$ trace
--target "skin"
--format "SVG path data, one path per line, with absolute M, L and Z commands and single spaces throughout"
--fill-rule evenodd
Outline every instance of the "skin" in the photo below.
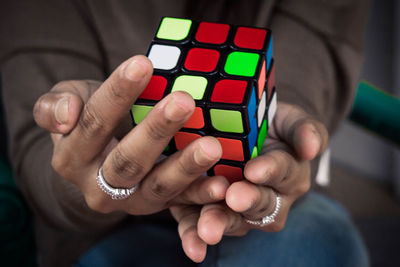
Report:
M 265 231 L 280 231 L 284 227 L 290 207 L 294 201 L 310 189 L 310 161 L 325 149 L 329 137 L 324 126 L 298 107 L 284 103 L 279 103 L 275 119 L 263 149 L 263 154 L 247 163 L 245 169 L 245 180 L 230 185 L 223 176 L 206 177 L 200 176 L 220 159 L 222 152 L 219 142 L 214 137 L 204 137 L 196 140 L 184 149 L 159 162 L 158 158 L 169 141 L 191 115 L 195 105 L 193 99 L 185 92 L 175 92 L 160 101 L 140 124 L 118 141 L 114 136 L 117 128 L 123 121 L 130 108 L 147 84 L 152 74 L 151 62 L 145 56 L 135 56 L 122 63 L 103 83 L 92 81 L 66 81 L 58 84 L 36 102 L 33 113 L 37 124 L 51 133 L 54 146 L 52 164 L 57 173 L 78 186 L 82 192 L 89 207 L 98 212 L 107 213 L 119 210 L 135 215 L 151 214 L 169 208 L 177 222 L 183 248 L 188 257 L 197 263 L 205 259 L 207 246 L 217 244 L 224 235 L 240 236 L 257 227 L 245 223 L 244 218 L 257 220 L 271 213 L 275 207 L 276 192 L 282 197 L 281 209 L 274 223 L 261 228 Z M 113 200 L 96 185 L 97 169 L 103 164 L 103 175 L 111 186 L 128 188 L 140 183 L 138 191 L 126 200 Z

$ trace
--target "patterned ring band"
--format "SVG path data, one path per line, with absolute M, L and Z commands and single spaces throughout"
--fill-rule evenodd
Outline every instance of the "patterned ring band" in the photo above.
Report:
M 111 186 L 106 182 L 104 177 L 103 174 L 103 167 L 101 166 L 98 171 L 98 175 L 96 179 L 97 181 L 98 186 L 102 189 L 102 191 L 109 195 L 110 195 L 113 200 L 120 200 L 125 199 L 132 195 L 137 189 L 139 185 L 139 184 L 136 185 L 131 188 L 115 188 Z
M 277 215 L 280 209 L 281 205 L 281 198 L 276 191 L 274 191 L 276 195 L 276 202 L 274 211 L 271 214 L 264 217 L 259 220 L 253 221 L 254 220 L 245 219 L 246 223 L 253 225 L 255 225 L 261 227 L 268 225 L 274 222 Z

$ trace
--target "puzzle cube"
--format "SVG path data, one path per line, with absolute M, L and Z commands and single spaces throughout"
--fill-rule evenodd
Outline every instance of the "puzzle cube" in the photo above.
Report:
M 164 152 L 168 154 L 184 148 L 191 142 L 203 136 L 210 135 L 216 137 L 221 144 L 223 151 L 222 159 L 208 171 L 208 175 L 222 175 L 226 177 L 232 182 L 243 179 L 243 169 L 246 162 L 250 159 L 257 156 L 261 150 L 269 127 L 273 119 L 276 109 L 276 95 L 274 85 L 274 64 L 272 56 L 272 39 L 271 32 L 267 29 L 232 25 L 208 22 L 198 22 L 188 19 L 163 17 L 147 54 L 153 64 L 154 72 L 148 85 L 139 97 L 133 106 L 131 112 L 135 126 L 141 122 L 154 105 L 169 93 L 177 91 L 184 91 L 190 94 L 196 102 L 196 107 L 194 113 L 184 126 L 174 137 Z

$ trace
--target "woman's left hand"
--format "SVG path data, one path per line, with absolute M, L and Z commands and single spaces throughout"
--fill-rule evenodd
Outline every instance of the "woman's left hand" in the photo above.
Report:
M 249 230 L 254 228 L 269 232 L 277 232 L 284 228 L 291 205 L 300 197 L 309 191 L 311 183 L 310 170 L 310 161 L 323 152 L 327 146 L 328 134 L 324 126 L 300 108 L 291 104 L 279 103 L 276 115 L 273 124 L 270 129 L 261 155 L 249 161 L 246 165 L 244 172 L 246 179 L 232 184 L 226 191 L 225 202 L 201 206 L 185 205 L 174 206 L 170 208 L 171 213 L 178 222 L 178 229 L 184 251 L 189 258 L 196 262 L 202 262 L 206 255 L 207 245 L 214 245 L 220 242 L 224 235 L 237 236 L 245 235 Z M 278 195 L 280 199 L 280 208 L 273 222 L 263 226 L 249 224 L 245 220 L 259 221 L 264 217 L 270 215 L 275 210 Z

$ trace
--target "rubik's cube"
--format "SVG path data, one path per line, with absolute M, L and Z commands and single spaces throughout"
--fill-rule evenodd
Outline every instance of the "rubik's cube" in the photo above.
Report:
M 208 171 L 208 175 L 222 175 L 228 178 L 231 182 L 243 179 L 243 169 L 246 162 L 250 159 L 257 156 L 261 150 L 277 106 L 274 84 L 274 65 L 272 55 L 272 39 L 271 32 L 267 29 L 206 22 L 197 22 L 187 19 L 163 17 L 146 56 L 153 62 L 154 73 L 148 85 L 133 106 L 131 111 L 135 126 L 140 123 L 157 102 L 171 92 L 184 91 L 190 94 L 196 102 L 196 107 L 194 113 L 184 126 L 172 139 L 165 152 L 167 154 L 180 150 L 196 139 L 206 135 L 211 135 L 217 138 L 222 146 L 223 152 L 222 159 L 212 168 Z

